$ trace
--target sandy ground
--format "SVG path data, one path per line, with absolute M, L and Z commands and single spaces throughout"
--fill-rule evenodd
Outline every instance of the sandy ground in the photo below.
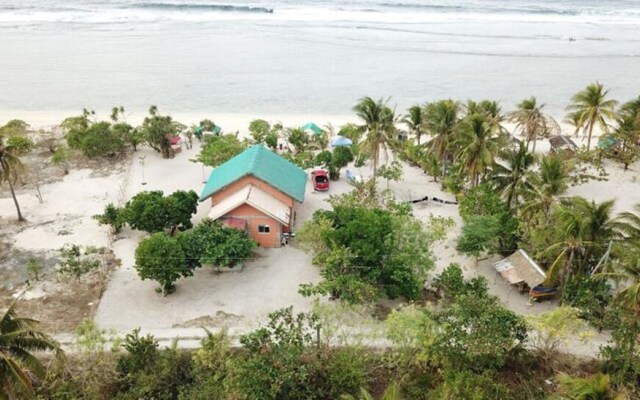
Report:
M 114 328 L 125 331 L 138 327 L 149 328 L 170 328 L 177 325 L 211 326 L 234 325 L 251 325 L 265 318 L 269 312 L 291 305 L 300 312 L 310 311 L 313 300 L 301 297 L 297 292 L 299 283 L 319 281 L 318 271 L 311 264 L 310 256 L 291 246 L 278 249 L 258 249 L 241 272 L 228 272 L 217 274 L 206 268 L 197 270 L 194 276 L 179 280 L 176 293 L 163 297 L 154 291 L 157 285 L 154 281 L 141 281 L 133 267 L 135 248 L 138 242 L 146 234 L 124 230 L 114 243 L 114 252 L 122 261 L 122 267 L 114 273 L 97 310 L 96 321 L 101 327 Z M 173 159 L 165 160 L 149 149 L 142 149 L 134 160 L 126 192 L 128 198 L 143 190 L 162 190 L 169 193 L 179 189 L 200 191 L 203 186 L 203 176 L 208 177 L 211 169 L 189 161 L 197 155 L 199 149 L 184 150 Z M 205 217 L 210 208 L 210 202 L 199 203 L 194 223 Z M 307 189 L 307 199 L 314 199 L 309 185 Z M 140 157 L 144 157 L 144 167 L 140 161 Z M 146 185 L 142 185 L 143 172 Z
M 135 247 L 144 234 L 126 229 L 113 241 L 106 228 L 98 225 L 90 216 L 102 211 L 109 202 L 122 203 L 142 190 L 162 190 L 169 193 L 179 189 L 200 191 L 211 169 L 190 161 L 198 152 L 197 148 L 186 150 L 167 161 L 146 147 L 133 154 L 130 164 L 110 175 L 94 175 L 90 169 L 75 169 L 61 181 L 40 187 L 46 202 L 40 204 L 32 191 L 19 191 L 19 199 L 29 223 L 16 229 L 11 241 L 12 249 L 28 251 L 52 251 L 67 243 L 97 246 L 110 246 L 123 265 L 113 273 L 95 314 L 95 319 L 99 326 L 126 332 L 138 326 L 162 339 L 180 336 L 195 340 L 203 334 L 199 326 L 219 327 L 228 324 L 233 331 L 242 332 L 262 321 L 270 311 L 292 305 L 299 311 L 309 311 L 313 305 L 311 299 L 304 298 L 297 293 L 299 283 L 319 281 L 319 275 L 309 256 L 292 246 L 279 249 L 261 249 L 247 262 L 243 271 L 218 274 L 206 269 L 196 271 L 195 276 L 179 280 L 176 293 L 163 297 L 155 292 L 156 282 L 141 281 L 133 268 Z M 430 202 L 414 204 L 414 214 L 427 225 L 430 215 L 450 217 L 457 223 L 444 240 L 433 247 L 436 263 L 435 275 L 452 262 L 460 263 L 468 277 L 480 275 L 487 279 L 491 291 L 509 308 L 523 315 L 537 314 L 552 309 L 553 301 L 530 305 L 527 297 L 506 284 L 490 265 L 495 259 L 477 260 L 456 254 L 455 244 L 461 228 L 457 206 Z M 639 163 L 632 165 L 630 171 L 623 171 L 618 164 L 607 161 L 605 165 L 609 173 L 608 181 L 587 183 L 570 189 L 570 195 L 579 195 L 599 201 L 617 197 L 616 211 L 629 210 L 640 201 L 638 177 Z M 389 186 L 400 200 L 407 201 L 428 195 L 453 201 L 452 194 L 442 192 L 439 185 L 417 168 L 404 165 L 404 176 L 400 182 L 390 182 Z M 344 193 L 352 188 L 344 179 L 344 170 L 341 179 L 332 183 L 329 193 L 314 193 L 309 181 L 304 204 L 298 210 L 298 226 L 310 217 L 316 209 L 329 207 L 325 200 L 331 194 Z M 331 118 L 325 116 L 270 116 L 269 121 L 281 121 L 289 126 L 301 124 L 310 120 L 320 125 Z M 244 129 L 252 117 L 233 115 L 215 119 L 226 130 Z M 15 211 L 10 196 L 0 199 L 0 220 L 14 218 Z M 598 345 L 607 338 L 599 337 L 589 346 L 574 344 L 570 351 L 580 354 L 595 354 Z M 194 224 L 205 217 L 210 207 L 208 201 L 199 205 Z M 367 178 L 371 172 L 367 165 L 362 168 L 346 168 Z M 538 152 L 545 152 L 548 146 L 544 140 L 537 145 Z M 332 119 L 336 127 L 348 119 Z M 382 179 L 379 186 L 387 186 Z

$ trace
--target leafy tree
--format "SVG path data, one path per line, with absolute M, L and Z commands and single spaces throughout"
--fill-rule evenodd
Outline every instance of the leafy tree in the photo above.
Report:
M 561 130 L 560 126 L 556 120 L 542 111 L 544 104 L 538 104 L 535 97 L 531 97 L 520 102 L 517 107 L 517 110 L 508 114 L 508 119 L 516 124 L 515 130 L 520 132 L 521 136 L 525 137 L 526 149 L 529 150 L 529 144 L 533 141 L 533 147 L 532 152 L 535 153 L 536 145 L 538 139 L 560 134 Z
M 316 164 L 328 169 L 329 173 L 330 179 L 335 180 L 339 179 L 341 169 L 345 167 L 354 160 L 353 154 L 350 147 L 341 147 L 333 148 L 333 152 L 326 150 L 322 151 L 316 155 L 315 162 Z
M 0 184 L 7 182 L 9 186 L 10 192 L 14 202 L 18 216 L 18 221 L 23 221 L 24 218 L 21 212 L 20 207 L 15 194 L 14 185 L 17 181 L 20 175 L 24 171 L 24 167 L 18 156 L 18 150 L 12 146 L 4 143 L 5 137 L 0 134 Z
M 140 135 L 145 138 L 146 141 L 149 146 L 156 151 L 162 154 L 163 158 L 169 158 L 173 156 L 173 152 L 171 146 L 171 137 L 176 136 L 179 132 L 179 124 L 174 121 L 170 116 L 164 116 L 159 114 L 157 106 L 151 106 L 149 110 L 149 116 L 145 117 L 143 123 L 138 129 Z
M 431 347 L 427 349 L 430 358 L 442 366 L 456 370 L 469 370 L 479 372 L 489 369 L 498 369 L 505 365 L 507 356 L 515 350 L 521 347 L 527 336 L 527 330 L 525 321 L 513 312 L 502 307 L 496 298 L 488 296 L 480 296 L 464 294 L 457 297 L 451 306 L 435 316 L 435 320 L 439 323 L 439 331 Z
M 228 134 L 220 136 L 207 137 L 196 160 L 206 165 L 214 167 L 219 166 L 240 153 L 245 150 L 247 144 L 240 142 L 236 136 Z
M 501 200 L 499 195 L 487 184 L 482 184 L 470 190 L 460 201 L 459 211 L 464 223 L 463 228 L 463 233 L 458 243 L 459 249 L 477 256 L 483 251 L 507 253 L 513 252 L 516 248 L 519 220 L 512 215 L 507 204 Z
M 151 279 L 157 281 L 160 285 L 160 290 L 164 296 L 175 291 L 175 282 L 181 278 L 193 275 L 193 269 L 187 265 L 185 255 L 177 239 L 158 232 L 140 242 L 135 252 L 135 268 L 142 280 Z
M 124 213 L 123 209 L 116 207 L 113 203 L 109 203 L 105 208 L 103 214 L 94 215 L 93 219 L 97 220 L 100 225 L 110 225 L 113 229 L 115 233 L 119 233 L 122 228 L 126 222 Z
M 381 149 L 386 155 L 390 146 L 394 139 L 396 131 L 395 125 L 396 119 L 395 113 L 382 99 L 375 101 L 369 97 L 364 97 L 353 108 L 359 118 L 363 120 L 363 124 L 360 128 L 367 134 L 362 145 L 372 160 L 372 168 L 375 177 L 379 161 Z
M 249 131 L 255 143 L 264 143 L 268 134 L 270 133 L 271 128 L 270 124 L 266 121 L 261 119 L 257 119 L 250 122 Z
M 45 370 L 40 360 L 30 352 L 54 351 L 59 356 L 63 355 L 58 343 L 40 329 L 38 321 L 18 316 L 15 310 L 15 300 L 4 313 L 0 319 L 0 397 L 9 399 L 28 398 L 34 398 L 34 382 L 45 377 Z
M 385 164 L 378 169 L 377 174 L 379 176 L 386 179 L 387 183 L 387 190 L 389 187 L 389 181 L 399 181 L 402 177 L 402 165 L 398 161 L 394 160 L 390 165 Z
M 218 267 L 232 267 L 242 262 L 252 254 L 252 250 L 256 247 L 256 242 L 251 239 L 246 231 L 244 231 L 224 226 L 219 222 L 209 219 L 205 219 L 193 229 L 180 233 L 177 238 L 182 247 L 186 257 L 187 263 L 191 268 L 197 268 L 203 265 L 210 265 Z
M 150 233 L 163 231 L 168 229 L 172 235 L 179 229 L 187 229 L 192 227 L 191 220 L 191 216 L 196 213 L 198 197 L 196 193 L 192 191 L 187 192 L 179 190 L 167 196 L 163 196 L 163 191 L 147 191 L 136 194 L 131 200 L 126 203 L 122 211 L 122 221 L 126 222 L 131 228 L 145 231 Z M 111 224 L 116 230 L 119 222 L 117 214 L 115 220 L 113 218 L 114 214 L 110 211 L 112 213 L 105 217 L 105 223 Z M 116 221 L 116 225 L 112 225 L 112 221 Z
M 463 226 L 461 235 L 458 240 L 456 248 L 459 252 L 477 257 L 484 252 L 494 253 L 499 250 L 499 243 L 500 235 L 503 231 L 499 217 L 495 215 L 480 215 L 470 217 Z
M 414 299 L 419 296 L 427 271 L 434 267 L 430 250 L 431 238 L 423 229 L 419 221 L 407 215 L 395 214 L 391 211 L 365 208 L 360 204 L 351 204 L 347 198 L 334 205 L 334 211 L 317 211 L 313 220 L 304 225 L 298 240 L 305 248 L 317 251 L 313 262 L 320 267 L 323 281 L 316 285 L 304 285 L 301 290 L 304 294 L 329 294 L 350 303 L 369 301 L 383 294 L 393 298 L 401 296 Z M 322 245 L 308 243 L 309 239 L 317 238 L 313 231 L 321 232 Z M 328 229 L 326 221 L 330 221 L 332 227 Z
M 598 125 L 603 133 L 607 133 L 609 129 L 607 121 L 615 118 L 615 109 L 617 101 L 606 98 L 609 90 L 605 90 L 602 84 L 597 82 L 588 85 L 584 90 L 579 92 L 572 97 L 572 104 L 567 107 L 567 110 L 576 121 L 576 129 L 582 129 L 584 134 L 587 138 L 587 150 L 589 150 L 594 127 Z

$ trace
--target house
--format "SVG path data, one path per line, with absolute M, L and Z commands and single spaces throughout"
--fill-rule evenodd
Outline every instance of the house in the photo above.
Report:
M 262 145 L 254 145 L 213 170 L 200 196 L 200 201 L 211 199 L 212 207 L 208 216 L 232 227 L 247 230 L 252 238 L 263 247 L 279 247 L 283 240 L 283 234 L 292 232 L 295 222 L 297 205 L 304 201 L 307 179 L 306 172 Z
M 493 264 L 494 269 L 511 285 L 515 285 L 522 291 L 541 285 L 546 279 L 546 274 L 530 256 L 524 250 L 520 249 L 504 259 Z
M 556 152 L 563 149 L 566 149 L 570 151 L 577 151 L 578 147 L 568 136 L 562 135 L 557 135 L 549 138 L 549 142 L 551 147 L 551 152 Z

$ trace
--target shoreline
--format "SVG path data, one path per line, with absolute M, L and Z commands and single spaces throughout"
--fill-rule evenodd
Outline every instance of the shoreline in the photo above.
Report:
M 241 113 L 176 112 L 168 112 L 162 108 L 158 111 L 164 115 L 170 115 L 174 120 L 189 126 L 195 124 L 204 119 L 211 119 L 227 133 L 248 132 L 249 123 L 256 119 L 263 119 L 272 124 L 278 122 L 282 123 L 284 127 L 294 127 L 303 125 L 308 122 L 314 122 L 317 126 L 323 127 L 330 122 L 336 129 L 345 124 L 359 122 L 355 114 L 281 114 L 257 113 L 253 114 Z M 43 111 L 21 110 L 0 110 L 0 126 L 13 119 L 21 119 L 28 123 L 32 129 L 49 129 L 60 124 L 65 118 L 80 115 L 82 109 L 74 111 L 59 110 L 55 111 L 47 110 Z M 135 126 L 140 125 L 148 114 L 144 112 L 130 112 L 125 109 L 127 121 Z M 109 120 L 110 110 L 96 110 L 96 120 Z

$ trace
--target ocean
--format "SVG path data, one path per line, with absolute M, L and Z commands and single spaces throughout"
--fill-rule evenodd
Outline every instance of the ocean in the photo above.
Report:
M 363 96 L 384 97 L 400 112 L 414 104 L 445 98 L 498 100 L 507 111 L 524 98 L 535 95 L 555 117 L 561 118 L 572 95 L 597 79 L 611 90 L 611 95 L 623 102 L 640 95 L 640 0 L 255 0 L 0 0 L 0 109 L 4 115 L 25 113 L 77 114 L 83 107 L 105 112 L 115 105 L 123 105 L 130 111 L 143 112 L 153 103 L 163 112 L 205 114 L 214 117 L 218 113 L 301 115 L 350 115 L 352 106 Z

